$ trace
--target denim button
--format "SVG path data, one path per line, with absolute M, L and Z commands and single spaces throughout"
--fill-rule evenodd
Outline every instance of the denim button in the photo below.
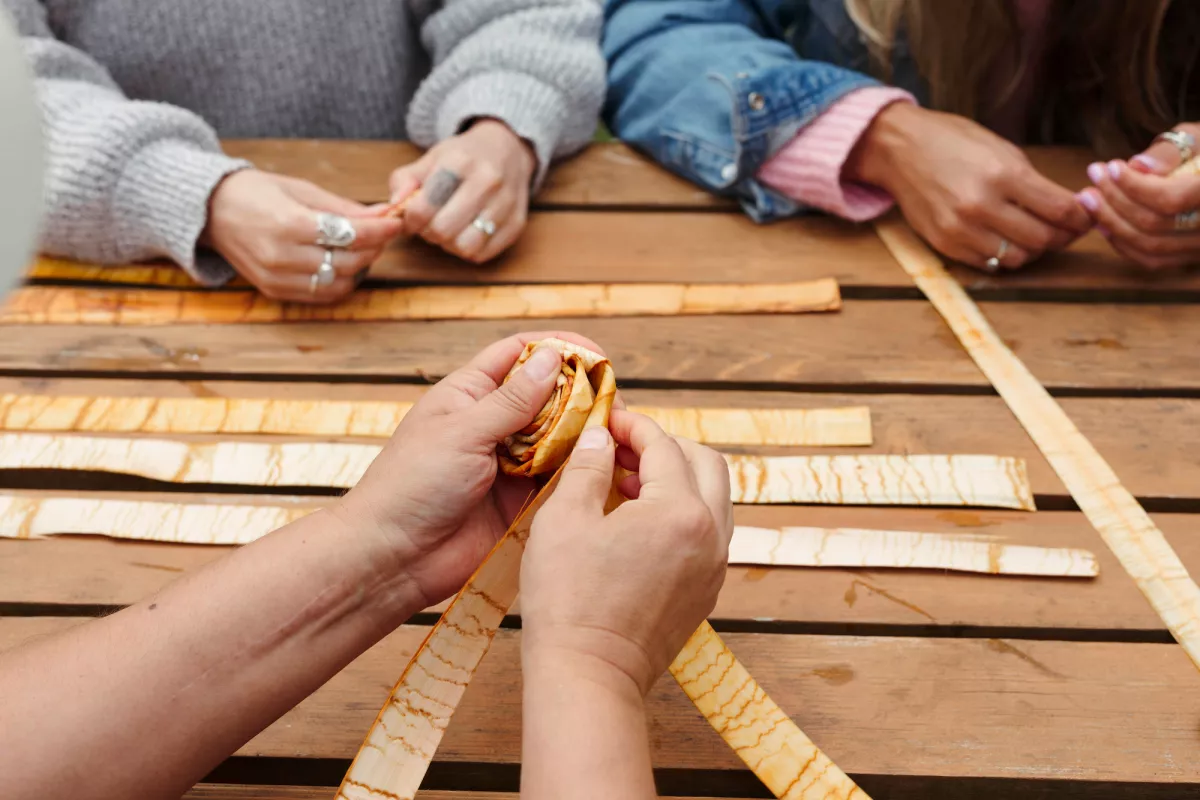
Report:
M 762 95 L 756 92 L 753 92 L 748 95 L 747 101 L 748 100 L 749 107 L 755 111 L 760 111 L 764 109 L 766 105 L 765 100 Z
M 720 174 L 723 180 L 730 182 L 736 178 L 737 174 L 737 167 L 735 163 L 730 163 L 721 168 Z

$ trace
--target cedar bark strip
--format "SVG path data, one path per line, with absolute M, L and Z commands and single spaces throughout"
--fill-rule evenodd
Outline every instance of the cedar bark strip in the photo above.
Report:
M 60 396 L 5 394 L 0 395 L 0 429 L 15 431 L 58 431 L 100 433 L 207 434 L 272 434 L 388 438 L 414 404 L 408 402 L 301 400 L 261 398 L 199 398 Z M 869 446 L 873 441 L 870 412 L 867 407 L 800 409 L 756 409 L 632 406 L 631 410 L 650 416 L 669 433 L 709 444 L 760 446 Z
M 833 278 L 803 282 L 764 284 L 568 284 L 469 286 L 426 286 L 356 291 L 337 305 L 282 304 L 252 291 L 205 292 L 146 289 L 105 289 L 29 287 L 14 291 L 0 313 L 0 324 L 153 325 L 273 323 L 295 321 L 350 321 L 534 319 L 556 317 L 590 317 L 784 313 L 836 311 L 841 307 L 839 287 Z
M 314 442 L 261 443 L 257 442 L 192 443 L 160 439 L 74 436 L 26 433 L 0 433 L 0 469 L 58 469 L 112 472 L 177 483 L 215 483 L 235 485 L 352 488 L 381 450 L 380 445 Z M 728 455 L 733 502 L 745 504 L 807 503 L 861 505 L 938 505 L 991 507 L 1035 510 L 1023 460 L 993 456 L 891 455 L 771 457 Z M 573 442 L 578 430 L 562 432 L 557 442 Z M 517 470 L 511 463 L 501 461 L 508 469 Z
M 729 563 L 740 565 L 807 567 L 924 569 L 946 570 L 987 574 L 1087 578 L 1096 577 L 1100 572 L 1094 554 L 1086 550 L 1005 544 L 990 537 L 967 534 L 928 533 L 882 530 L 789 527 L 778 529 L 737 526 L 730 548 Z
M 923 291 L 1035 442 L 1082 510 L 1196 666 L 1200 669 L 1200 590 L 1160 530 L 1091 443 L 1078 430 L 1064 411 L 1014 353 L 1005 345 L 958 282 L 947 274 L 941 261 L 903 222 L 893 220 L 877 223 L 878 234 L 900 264 Z
M 502 469 L 510 473 L 541 475 L 553 470 L 553 476 L 519 517 L 449 607 L 406 668 L 368 734 L 339 789 L 337 800 L 394 800 L 414 798 L 453 713 L 518 590 L 520 559 L 536 512 L 550 496 L 581 429 L 607 424 L 616 390 L 615 375 L 606 359 L 562 341 L 544 340 L 564 353 L 562 384 L 539 416 L 536 435 L 511 443 L 500 456 Z M 800 800 L 865 796 L 769 699 L 706 622 L 693 635 L 670 669 L 709 722 L 778 797 Z M 729 694 L 731 700 L 747 690 L 751 694 L 734 714 L 728 701 L 715 705 L 715 696 Z M 723 673 L 711 672 L 709 662 L 726 666 Z M 588 391 L 576 385 L 587 374 Z M 622 501 L 613 491 L 610 508 Z M 536 344 L 529 345 L 521 360 L 529 356 Z
M 805 503 L 860 505 L 937 505 L 993 507 L 1034 511 L 1035 507 L 1024 461 L 1020 459 L 985 455 L 850 455 L 773 457 L 734 455 L 728 457 L 733 502 L 747 504 Z

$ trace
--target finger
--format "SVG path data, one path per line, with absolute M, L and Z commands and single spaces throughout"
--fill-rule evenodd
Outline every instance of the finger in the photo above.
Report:
M 417 192 L 428 177 L 435 163 L 435 158 L 430 154 L 426 154 L 416 161 L 394 170 L 389 177 L 389 206 L 404 203 Z
M 1094 191 L 1080 192 L 1080 201 L 1091 210 L 1096 201 L 1093 192 L 1098 190 L 1100 195 L 1116 214 L 1128 222 L 1132 227 L 1145 233 L 1156 234 L 1173 232 L 1175 228 L 1173 217 L 1162 215 L 1151 210 L 1144 205 L 1131 199 L 1106 169 L 1103 177 L 1098 177 Z
M 497 236 L 508 236 L 507 230 L 513 209 L 513 197 L 501 192 L 474 218 L 457 235 L 446 249 L 464 259 L 475 262 L 482 261 L 481 254 Z M 490 236 L 483 228 L 488 220 L 496 227 Z
M 640 497 L 668 497 L 682 491 L 696 491 L 694 476 L 677 442 L 648 417 L 627 411 L 614 411 L 610 417 L 610 429 L 616 442 L 630 448 L 639 458 L 639 479 L 641 487 Z
M 1137 164 L 1134 169 L 1161 176 L 1169 175 L 1172 171 L 1181 165 L 1181 154 L 1179 148 L 1169 141 L 1165 140 L 1154 141 L 1144 152 L 1131 158 L 1131 166 Z M 1188 132 L 1200 143 L 1200 126 L 1188 122 L 1175 126 L 1175 130 Z
M 427 241 L 450 250 L 455 239 L 478 219 L 502 187 L 501 179 L 493 176 L 492 168 L 480 166 L 464 177 L 463 183 L 448 201 L 436 214 L 433 219 L 419 234 Z
M 1018 269 L 1033 260 L 1036 255 L 1018 244 L 1014 244 L 1007 237 L 993 231 L 985 231 L 980 234 L 979 240 L 981 244 L 978 250 L 966 263 L 990 273 L 997 272 L 991 265 L 991 258 L 998 258 L 1000 268 L 1012 270 Z
M 576 519 L 581 514 L 585 517 L 598 518 L 602 516 L 613 483 L 615 446 L 609 431 L 603 426 L 595 426 L 584 429 L 561 473 L 558 485 L 547 504 L 548 509 L 559 505 L 570 510 L 571 518 Z M 579 529 L 574 524 L 571 529 Z
M 733 529 L 733 511 L 730 488 L 728 464 L 724 457 L 715 451 L 686 438 L 674 437 L 692 470 L 697 488 L 702 499 L 717 523 L 723 545 L 727 548 Z
M 544 406 L 551 394 L 560 371 L 561 357 L 553 347 L 537 347 L 529 358 L 511 378 L 477 402 L 469 411 L 468 416 L 474 433 L 481 444 L 493 445 L 527 426 Z
M 246 274 L 247 278 L 264 296 L 276 301 L 309 305 L 321 305 L 337 302 L 353 292 L 357 285 L 353 277 L 339 276 L 328 286 L 318 287 L 314 293 L 311 282 L 311 276 L 302 276 L 292 273 L 269 273 L 264 271 L 254 275 Z
M 302 274 L 310 276 L 317 272 L 326 255 L 326 248 L 313 245 L 295 245 L 284 248 L 280 254 L 280 259 L 273 266 L 274 270 L 291 273 Z M 367 251 L 334 249 L 332 264 L 339 277 L 354 277 L 363 269 L 369 267 L 379 255 L 379 249 Z
M 1095 213 L 1099 227 L 1116 250 L 1141 265 L 1150 269 L 1159 269 L 1185 265 L 1200 260 L 1200 233 L 1186 233 L 1148 234 L 1140 231 L 1114 209 L 1094 187 L 1083 191 L 1092 197 L 1097 209 Z
M 1011 199 L 1045 223 L 1066 233 L 1061 238 L 1057 238 L 1050 245 L 1039 247 L 1035 241 L 1022 242 L 1023 246 L 1035 251 L 1060 247 L 1091 229 L 1092 221 L 1089 215 L 1077 204 L 1073 192 L 1031 169 L 1009 187 Z
M 987 211 L 983 221 L 986 226 L 1013 245 L 1028 253 L 1040 253 L 1050 249 L 1060 249 L 1080 234 L 1075 231 L 1053 226 L 1013 203 L 1003 203 Z M 1092 220 L 1071 195 L 1070 202 L 1079 214 L 1086 218 L 1090 228 Z M 1026 262 L 1007 257 L 1000 260 L 1005 266 L 1014 267 L 1022 265 Z
M 403 217 L 406 233 L 413 235 L 419 234 L 428 227 L 442 207 L 446 205 L 459 190 L 464 179 L 462 174 L 465 165 L 458 163 L 460 159 L 444 159 L 432 170 L 430 175 L 423 183 L 419 192 L 411 196 L 405 207 Z
M 487 243 L 475 259 L 477 263 L 484 263 L 507 251 L 520 237 L 527 223 L 527 198 L 520 201 L 518 209 L 511 214 L 506 222 Z
M 1110 162 L 1109 166 L 1092 164 L 1088 169 L 1089 177 L 1097 187 L 1102 189 L 1105 184 L 1113 184 L 1130 200 L 1161 216 L 1173 219 L 1175 215 L 1192 211 L 1200 206 L 1200 176 L 1188 175 L 1169 177 L 1142 174 L 1132 169 L 1111 166 L 1121 162 Z
M 617 448 L 616 460 L 618 465 L 622 468 L 636 473 L 639 469 L 640 464 L 640 460 L 636 453 L 629 447 L 625 445 L 622 445 Z

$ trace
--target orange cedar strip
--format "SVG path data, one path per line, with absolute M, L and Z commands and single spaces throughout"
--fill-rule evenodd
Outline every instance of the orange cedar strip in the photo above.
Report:
M 266 323 L 293 321 L 363 321 L 473 319 L 527 319 L 559 317 L 655 316 L 836 311 L 842 306 L 837 281 L 829 278 L 816 281 L 772 284 L 584 284 L 476 286 L 431 286 L 357 291 L 339 305 L 323 306 L 278 303 L 254 292 L 190 292 L 162 290 L 29 287 L 16 291 L 0 313 L 0 324 L 167 325 L 173 324 Z
M 894 219 L 877 223 L 876 231 L 899 263 L 923 291 L 1038 446 L 1082 510 L 1196 666 L 1200 669 L 1200 590 L 1160 530 L 1098 452 L 1024 364 L 999 337 L 974 302 L 945 270 L 941 261 L 904 222 Z

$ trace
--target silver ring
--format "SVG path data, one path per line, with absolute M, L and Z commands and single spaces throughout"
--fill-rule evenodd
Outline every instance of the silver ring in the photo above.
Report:
M 1181 163 L 1185 163 L 1191 160 L 1195 152 L 1196 144 L 1195 136 L 1185 131 L 1179 130 L 1172 130 L 1160 134 L 1156 137 L 1155 142 L 1160 140 L 1169 142 L 1176 147 L 1179 152 Z
M 356 239 L 357 233 L 351 221 L 347 217 L 324 212 L 317 214 L 317 238 L 316 242 L 318 246 L 344 249 L 352 245 Z
M 1176 231 L 1193 231 L 1200 227 L 1200 210 L 1192 210 L 1192 211 L 1181 213 L 1175 216 L 1174 226 Z
M 310 292 L 315 295 L 319 289 L 331 285 L 335 280 L 337 274 L 333 264 L 334 252 L 332 249 L 326 249 L 322 262 L 316 271 L 310 278 Z
M 481 231 L 485 236 L 490 237 L 496 233 L 497 227 L 494 221 L 481 215 L 473 220 L 472 225 L 477 229 Z
M 990 272 L 995 272 L 1000 269 L 1002 260 L 1006 254 L 1010 245 L 1007 239 L 1002 238 L 996 255 L 988 259 L 985 263 L 986 269 Z

